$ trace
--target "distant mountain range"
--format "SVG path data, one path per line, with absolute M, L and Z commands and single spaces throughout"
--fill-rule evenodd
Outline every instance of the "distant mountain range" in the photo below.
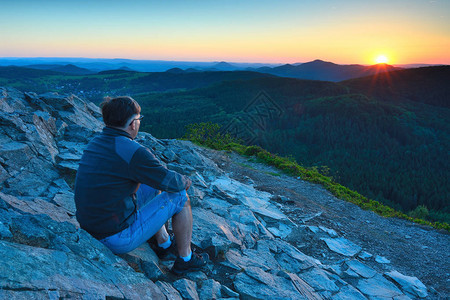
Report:
M 352 65 L 342 65 L 320 60 L 316 60 L 304 63 L 284 64 L 243 63 L 215 62 L 197 62 L 175 61 L 117 59 L 71 58 L 0 58 L 0 66 L 16 66 L 36 69 L 53 71 L 61 73 L 77 75 L 87 75 L 110 70 L 122 70 L 144 72 L 164 72 L 168 71 L 174 73 L 212 71 L 252 71 L 270 74 L 282 77 L 289 77 L 301 79 L 319 80 L 326 81 L 338 81 L 372 75 L 384 71 L 392 71 L 401 68 L 412 68 L 428 66 L 424 64 L 416 64 L 396 66 L 385 65 L 382 69 L 378 66 Z
M 389 65 L 382 64 L 370 66 L 356 65 L 341 65 L 330 62 L 326 62 L 321 60 L 316 60 L 311 62 L 295 65 L 288 64 L 273 68 L 265 67 L 254 69 L 254 71 L 276 75 L 282 77 L 289 77 L 301 79 L 317 80 L 338 82 L 339 81 L 355 78 L 373 75 L 382 72 L 387 72 L 400 69 Z

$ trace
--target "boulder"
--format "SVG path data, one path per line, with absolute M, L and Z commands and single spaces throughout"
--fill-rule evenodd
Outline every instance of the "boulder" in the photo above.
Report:
M 415 297 L 426 298 L 428 294 L 426 286 L 416 277 L 407 276 L 402 274 L 394 270 L 389 272 L 385 273 L 385 277 L 386 276 L 395 282 L 400 285 L 401 289 L 410 295 L 415 298 Z

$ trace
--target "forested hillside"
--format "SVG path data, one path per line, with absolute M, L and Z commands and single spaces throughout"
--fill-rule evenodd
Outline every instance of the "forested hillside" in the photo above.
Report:
M 450 144 L 450 71 L 449 65 L 396 71 L 336 83 L 332 82 L 282 78 L 254 72 L 177 72 L 145 73 L 122 70 L 107 71 L 91 75 L 66 75 L 46 70 L 38 70 L 15 67 L 0 67 L 0 85 L 15 87 L 23 91 L 73 93 L 98 104 L 104 96 L 131 95 L 140 102 L 145 118 L 142 123 L 142 130 L 150 132 L 159 138 L 179 138 L 183 136 L 187 125 L 194 123 L 211 122 L 219 124 L 246 142 L 259 145 L 274 153 L 285 156 L 291 156 L 305 166 L 316 166 L 323 172 L 329 172 L 338 182 L 355 190 L 366 196 L 407 212 L 423 205 L 429 209 L 432 220 L 449 222 L 450 167 L 448 151 Z
M 431 210 L 431 218 L 448 221 L 450 185 L 448 150 L 450 145 L 450 110 L 446 107 L 444 99 L 449 99 L 446 87 L 434 92 L 426 92 L 427 85 L 439 89 L 440 84 L 430 80 L 422 87 L 414 81 L 415 73 L 411 80 L 412 89 L 425 89 L 422 101 L 399 96 L 401 89 L 407 89 L 405 82 L 396 94 L 383 93 L 375 95 L 370 93 L 375 88 L 363 85 L 363 80 L 369 84 L 389 78 L 388 72 L 385 79 L 370 77 L 357 82 L 347 82 L 337 83 L 279 78 L 266 78 L 229 82 L 191 91 L 159 94 L 145 94 L 136 96 L 143 108 L 143 114 L 147 116 L 142 127 L 158 137 L 182 137 L 186 124 L 210 121 L 228 128 L 236 123 L 241 127 L 240 138 L 248 139 L 272 152 L 287 156 L 291 155 L 301 164 L 308 166 L 329 166 L 331 175 L 339 182 L 371 198 L 407 212 L 422 204 Z M 262 90 L 280 111 L 278 116 L 265 115 L 261 124 L 248 109 Z M 443 106 L 429 105 L 436 94 L 443 95 Z M 436 71 L 448 74 L 450 68 Z M 430 68 L 425 68 L 424 72 L 430 72 Z

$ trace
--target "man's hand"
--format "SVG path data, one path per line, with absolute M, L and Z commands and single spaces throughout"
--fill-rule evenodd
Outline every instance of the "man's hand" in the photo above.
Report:
M 192 183 L 191 179 L 189 177 L 185 177 L 187 178 L 187 183 L 185 188 L 187 192 L 188 191 Z

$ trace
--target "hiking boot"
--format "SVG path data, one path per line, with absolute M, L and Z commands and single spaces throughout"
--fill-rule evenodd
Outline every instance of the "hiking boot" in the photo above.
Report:
M 189 272 L 199 270 L 204 267 L 207 263 L 209 259 L 209 254 L 205 253 L 198 254 L 194 252 L 192 252 L 192 256 L 190 260 L 186 262 L 180 257 L 177 257 L 171 270 L 174 274 L 180 275 Z
M 171 244 L 167 249 L 165 249 L 159 246 L 154 236 L 150 239 L 147 242 L 158 257 L 158 258 L 162 260 L 165 259 L 176 258 L 178 253 L 174 237 L 174 235 L 172 234 L 168 236 L 172 243 Z

